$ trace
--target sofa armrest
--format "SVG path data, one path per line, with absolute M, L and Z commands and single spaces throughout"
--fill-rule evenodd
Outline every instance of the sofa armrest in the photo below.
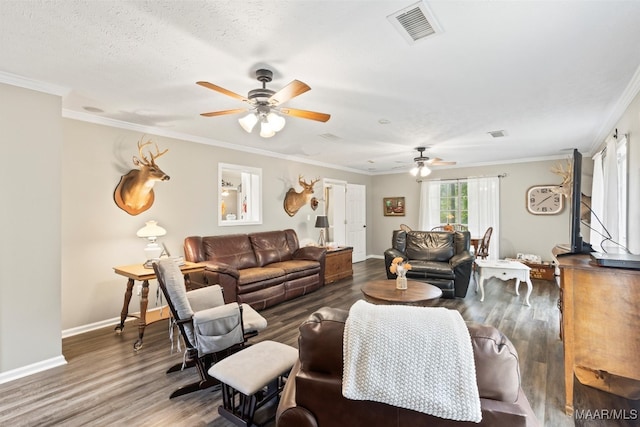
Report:
M 456 254 L 449 260 L 449 264 L 450 264 L 452 268 L 456 268 L 459 265 L 467 263 L 472 263 L 475 259 L 473 255 L 468 251 L 465 251 L 460 253 Z
M 224 263 L 215 263 L 207 260 L 204 264 L 205 264 L 204 278 L 207 286 L 218 284 L 222 287 L 224 299 L 225 303 L 237 302 L 237 283 L 239 276 L 239 272 L 236 268 Z
M 237 269 L 232 266 L 228 264 L 215 262 L 205 261 L 205 271 L 221 274 L 226 274 L 231 276 L 237 280 L 239 277 L 239 273 L 238 269 Z
M 522 390 L 520 388 L 518 400 L 513 403 L 484 398 L 481 398 L 482 416 L 482 423 L 488 425 L 506 425 L 516 427 L 540 427 L 541 425 Z
M 403 258 L 403 260 L 407 261 L 406 255 L 400 251 L 394 248 L 390 248 L 384 252 L 385 264 L 385 268 L 387 276 L 387 279 L 392 279 L 396 278 L 396 274 L 395 274 L 390 271 L 390 267 L 394 258 L 399 257 Z
M 293 367 L 289 375 L 286 383 L 281 395 L 279 404 L 277 408 L 275 421 L 278 427 L 317 427 L 318 425 L 316 418 L 310 411 L 303 407 L 297 406 L 296 399 L 296 376 L 300 369 L 300 362 L 298 361 Z
M 308 246 L 306 247 L 302 247 L 295 251 L 292 255 L 293 259 L 301 259 L 322 262 L 324 257 L 326 257 L 326 249 L 320 247 Z

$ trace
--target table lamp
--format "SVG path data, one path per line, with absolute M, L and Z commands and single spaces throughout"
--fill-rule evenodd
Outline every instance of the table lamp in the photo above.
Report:
M 162 247 L 156 243 L 157 237 L 163 236 L 167 233 L 165 229 L 157 225 L 157 221 L 152 220 L 145 223 L 147 224 L 136 232 L 138 237 L 149 239 L 144 251 L 147 262 L 148 263 L 153 260 L 159 259 L 163 251 Z
M 325 236 L 325 229 L 329 227 L 328 217 L 324 215 L 320 215 L 316 217 L 315 229 L 316 228 L 321 228 L 320 232 L 319 241 L 318 239 L 319 246 L 324 247 L 326 243 Z

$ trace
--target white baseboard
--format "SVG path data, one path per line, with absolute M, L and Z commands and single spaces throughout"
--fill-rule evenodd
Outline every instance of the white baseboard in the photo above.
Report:
M 373 258 L 374 259 L 384 259 L 384 256 L 380 255 L 368 255 L 367 258 L 369 259 Z
M 0 373 L 0 384 L 1 384 L 31 375 L 36 373 L 67 364 L 65 357 L 61 355 L 56 357 L 19 368 L 5 372 Z
M 69 337 L 77 335 L 105 327 L 114 326 L 120 323 L 120 317 L 116 317 L 114 318 L 108 319 L 101 321 L 68 329 L 62 331 L 62 339 Z
M 93 323 L 72 328 L 68 329 L 62 331 L 62 338 L 66 338 L 87 332 L 103 328 L 105 327 L 118 325 L 120 322 L 120 316 L 114 318 L 108 319 Z M 147 310 L 147 314 L 148 313 L 162 309 L 166 307 L 155 307 L 155 308 Z M 132 313 L 132 315 L 139 315 L 139 313 Z

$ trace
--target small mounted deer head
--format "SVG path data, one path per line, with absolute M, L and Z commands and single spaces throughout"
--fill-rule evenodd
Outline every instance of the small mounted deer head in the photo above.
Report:
M 313 189 L 314 184 L 318 182 L 319 178 L 308 183 L 302 179 L 302 175 L 299 175 L 299 183 L 304 189 L 300 192 L 296 192 L 294 188 L 290 188 L 286 194 L 284 201 L 284 209 L 290 217 L 294 216 L 302 206 L 309 202 L 314 192 Z
M 168 151 L 168 148 L 161 152 L 156 144 L 156 153 L 149 152 L 150 159 L 144 155 L 143 149 L 152 143 L 151 141 L 142 144 L 140 140 L 137 145 L 140 158 L 133 156 L 133 163 L 140 169 L 133 169 L 121 178 L 114 192 L 114 200 L 118 207 L 124 210 L 131 215 L 136 215 L 150 208 L 154 201 L 154 196 L 153 187 L 156 181 L 166 181 L 171 178 L 161 170 L 154 161 Z
M 554 165 L 551 170 L 554 174 L 559 175 L 562 179 L 562 183 L 552 190 L 552 192 L 562 195 L 566 197 L 570 197 L 572 190 L 573 168 L 571 161 L 567 160 L 566 167 L 561 163 Z

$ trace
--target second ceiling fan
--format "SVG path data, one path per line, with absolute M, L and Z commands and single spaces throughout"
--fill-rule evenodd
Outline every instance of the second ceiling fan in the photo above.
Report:
M 414 176 L 419 176 L 423 177 L 428 176 L 431 172 L 428 165 L 436 166 L 445 165 L 455 165 L 457 162 L 449 161 L 444 161 L 439 158 L 431 158 L 424 155 L 424 151 L 428 148 L 424 147 L 416 147 L 416 149 L 420 154 L 414 158 L 415 166 L 409 172 Z
M 266 88 L 266 83 L 271 82 L 273 78 L 273 71 L 266 69 L 258 69 L 256 73 L 256 79 L 262 83 L 262 88 L 250 90 L 246 97 L 206 81 L 198 81 L 197 84 L 239 100 L 248 103 L 249 107 L 203 113 L 201 115 L 207 117 L 241 113 L 251 111 L 249 115 L 239 119 L 240 124 L 247 132 L 251 132 L 254 126 L 260 121 L 261 127 L 260 136 L 269 138 L 284 127 L 285 121 L 279 114 L 291 116 L 323 122 L 328 121 L 331 115 L 312 111 L 281 107 L 281 104 L 312 89 L 308 85 L 298 80 L 294 80 L 280 90 L 276 91 Z

